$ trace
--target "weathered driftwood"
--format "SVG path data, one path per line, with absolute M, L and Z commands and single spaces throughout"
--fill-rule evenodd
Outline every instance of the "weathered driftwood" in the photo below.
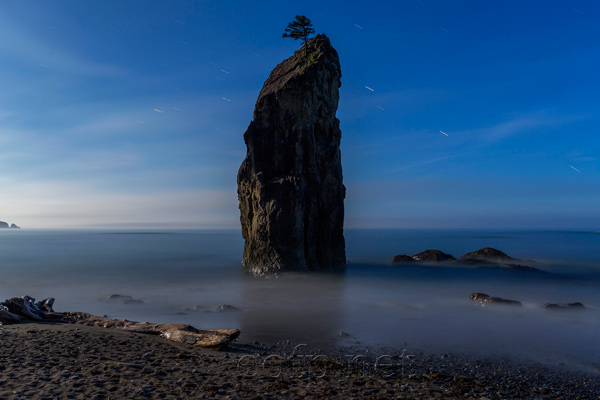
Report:
M 155 324 L 107 318 L 81 312 L 56 312 L 52 309 L 54 298 L 48 298 L 35 304 L 35 299 L 27 296 L 11 298 L 0 304 L 0 324 L 12 324 L 27 320 L 67 323 L 116 329 L 146 334 L 158 335 L 167 339 L 184 344 L 208 348 L 221 349 L 227 347 L 228 343 L 239 336 L 240 331 L 236 329 L 210 330 L 200 330 L 185 324 Z

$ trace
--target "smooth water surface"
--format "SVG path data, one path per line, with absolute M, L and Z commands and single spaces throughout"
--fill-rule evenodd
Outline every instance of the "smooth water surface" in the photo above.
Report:
M 438 351 L 485 351 L 572 363 L 587 368 L 600 360 L 600 234 L 592 232 L 543 231 L 407 230 L 346 230 L 348 269 L 342 274 L 300 273 L 282 274 L 275 278 L 252 278 L 244 273 L 240 264 L 243 242 L 239 231 L 175 230 L 139 231 L 118 230 L 46 231 L 0 230 L 0 299 L 29 294 L 36 298 L 55 297 L 57 311 L 82 311 L 119 318 L 166 323 L 171 322 L 188 323 L 203 329 L 240 327 L 243 341 L 257 339 L 269 342 L 290 339 L 299 342 L 334 342 L 358 346 L 393 346 L 399 348 L 426 348 Z M 389 265 L 394 254 L 414 254 L 427 249 L 438 249 L 457 256 L 483 247 L 495 247 L 515 257 L 537 260 L 536 266 L 553 274 L 506 273 L 465 267 L 444 266 L 428 267 Z M 521 301 L 524 307 L 479 307 L 469 303 L 468 296 L 472 291 Z M 542 309 L 545 303 L 565 303 L 580 301 L 588 308 L 583 312 L 553 312 Z M 107 300 L 113 294 L 125 295 L 144 302 L 140 304 L 123 304 Z M 225 313 L 210 312 L 223 304 L 233 305 L 242 311 Z M 338 332 L 347 332 L 350 336 L 340 337 Z

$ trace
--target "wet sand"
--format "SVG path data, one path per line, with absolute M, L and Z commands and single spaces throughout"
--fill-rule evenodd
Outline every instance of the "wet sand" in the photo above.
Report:
M 243 335 L 226 351 L 216 351 L 182 345 L 158 337 L 102 328 L 44 323 L 25 323 L 0 327 L 0 399 L 247 399 L 328 399 L 332 398 L 385 399 L 598 399 L 600 392 L 600 371 L 583 372 L 569 370 L 565 367 L 451 354 L 405 353 L 391 349 L 375 351 L 341 346 L 313 349 L 283 341 L 274 346 L 243 342 Z

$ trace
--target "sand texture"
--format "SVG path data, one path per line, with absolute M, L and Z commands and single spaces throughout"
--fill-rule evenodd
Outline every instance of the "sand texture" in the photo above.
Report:
M 217 351 L 178 344 L 159 337 L 105 328 L 49 323 L 25 323 L 0 327 L 0 399 L 247 399 L 338 399 L 428 399 L 432 398 L 477 399 L 597 399 L 600 392 L 600 374 L 568 371 L 557 366 L 547 366 L 442 354 L 405 354 L 389 351 L 376 368 L 374 356 L 347 349 L 306 350 L 287 343 L 272 346 L 234 342 L 227 351 Z

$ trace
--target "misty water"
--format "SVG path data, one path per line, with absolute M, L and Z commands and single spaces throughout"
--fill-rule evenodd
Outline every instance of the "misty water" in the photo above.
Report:
M 555 363 L 559 362 L 579 368 L 594 368 L 600 360 L 600 233 L 567 231 L 451 230 L 346 230 L 348 265 L 342 274 L 304 273 L 281 274 L 276 278 L 254 278 L 245 274 L 240 264 L 243 242 L 239 230 L 163 230 L 149 231 L 109 230 L 53 231 L 8 229 L 0 231 L 0 299 L 28 294 L 36 298 L 56 297 L 56 311 L 83 311 L 115 318 L 162 323 L 187 323 L 203 329 L 238 328 L 243 332 L 240 340 L 272 343 L 282 340 L 322 345 L 331 344 L 368 348 L 387 346 L 399 349 L 505 355 Z M 439 249 L 456 257 L 483 247 L 495 247 L 514 257 L 537 260 L 536 266 L 552 274 L 483 270 L 470 267 L 443 266 L 429 267 L 389 265 L 395 254 L 414 254 L 427 249 Z M 472 291 L 522 301 L 523 307 L 479 307 L 468 301 Z M 550 311 L 543 308 L 544 303 L 567 303 L 580 302 L 588 308 L 582 312 Z M 139 304 L 124 304 L 107 300 L 114 293 L 143 301 Z M 239 308 L 240 312 L 210 313 L 223 303 Z

